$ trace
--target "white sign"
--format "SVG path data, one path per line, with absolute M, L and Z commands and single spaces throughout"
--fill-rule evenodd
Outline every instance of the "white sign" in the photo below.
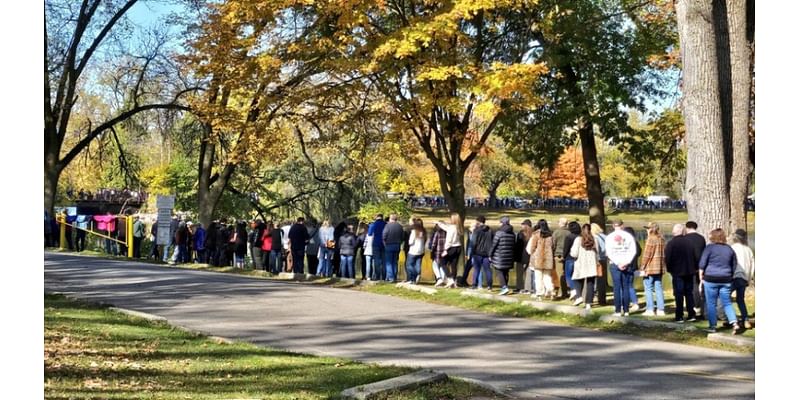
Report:
M 175 196 L 167 196 L 159 195 L 157 196 L 156 207 L 158 209 L 173 209 L 174 207 L 175 200 Z
M 623 230 L 615 230 L 607 236 L 605 242 L 605 249 L 607 257 L 610 261 L 618 266 L 626 265 L 630 264 L 636 255 L 636 239 L 630 234 Z

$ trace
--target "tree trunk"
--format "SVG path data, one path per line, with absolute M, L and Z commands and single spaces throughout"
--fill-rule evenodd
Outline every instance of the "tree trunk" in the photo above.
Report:
M 489 188 L 488 190 L 489 196 L 489 207 L 492 208 L 496 208 L 496 202 L 497 198 L 496 194 L 497 190 L 497 186 L 493 188 Z
M 579 131 L 581 143 L 587 194 L 589 202 L 589 215 L 591 223 L 596 223 L 605 231 L 604 195 L 602 189 L 599 164 L 597 156 L 593 126 L 589 119 L 585 117 Z
M 59 177 L 61 172 L 58 165 L 58 154 L 49 154 L 46 150 L 45 154 L 44 167 L 44 209 L 51 215 L 53 215 L 53 210 L 55 203 Z
M 746 198 L 748 191 L 752 168 L 749 155 L 749 136 L 751 76 L 751 47 L 748 39 L 747 12 L 747 0 L 729 0 L 727 7 L 727 21 L 730 41 L 731 77 L 731 122 L 732 132 L 730 194 L 730 215 L 729 233 L 739 229 L 747 229 Z
M 719 88 L 712 6 L 710 2 L 699 0 L 679 0 L 676 5 L 677 18 L 683 66 L 683 112 L 685 123 L 687 147 L 687 159 L 686 196 L 689 219 L 698 223 L 700 232 L 705 235 L 715 228 L 727 226 L 730 213 L 730 205 L 725 184 L 725 163 L 723 147 L 722 117 L 719 98 L 720 93 Z

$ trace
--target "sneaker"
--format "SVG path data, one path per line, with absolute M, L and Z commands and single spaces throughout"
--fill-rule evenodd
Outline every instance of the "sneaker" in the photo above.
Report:
M 741 333 L 743 332 L 737 322 L 732 325 L 732 335 L 736 335 Z
M 687 322 L 696 322 L 697 320 L 697 318 L 693 316 L 687 319 Z
M 629 312 L 624 312 L 623 316 L 627 317 L 628 316 L 630 315 Z
M 704 332 L 711 334 L 711 333 L 715 333 L 717 332 L 716 328 L 712 328 L 710 327 L 703 330 L 706 331 Z
M 577 306 L 583 303 L 583 298 L 579 296 L 579 297 L 576 298 L 573 304 L 575 306 Z
M 702 309 L 698 307 L 694 307 L 694 311 L 696 315 L 700 315 L 702 313 Z
M 656 314 L 651 310 L 647 310 L 641 315 L 646 316 L 655 316 Z
M 532 293 L 531 298 L 535 301 L 543 301 L 542 296 L 537 295 L 533 294 Z
M 654 315 L 659 316 L 664 316 L 666 315 L 664 311 L 662 310 L 656 310 L 656 314 Z
M 752 327 L 752 325 L 749 320 L 745 320 L 743 325 L 745 329 L 751 329 Z
M 441 279 L 437 279 L 436 284 L 435 282 L 434 287 L 439 287 L 443 285 L 443 281 Z
M 636 312 L 640 310 L 640 306 L 637 304 L 632 304 L 628 307 L 630 308 L 630 312 Z
M 684 324 L 684 319 L 682 318 L 675 318 L 673 322 L 682 324 L 683 322 Z
M 569 299 L 572 300 L 573 300 L 578 297 L 577 292 L 575 289 L 571 289 L 570 292 Z
M 497 294 L 500 295 L 506 295 L 511 291 L 507 288 L 504 288 Z
M 591 306 L 590 304 L 586 304 L 585 306 L 585 310 L 587 311 L 591 311 Z
M 619 312 L 615 312 L 614 314 L 613 312 L 613 316 L 618 317 L 619 317 L 623 315 Z

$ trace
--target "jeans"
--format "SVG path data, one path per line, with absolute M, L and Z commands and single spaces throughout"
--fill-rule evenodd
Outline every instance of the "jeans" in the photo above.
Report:
M 643 281 L 645 289 L 646 307 L 647 311 L 653 311 L 653 291 L 655 289 L 657 310 L 664 312 L 664 300 L 662 282 L 662 274 L 656 275 L 649 275 L 643 278 Z
M 166 263 L 169 259 L 169 250 L 171 246 L 170 244 L 166 244 L 168 245 L 163 245 L 163 255 L 162 261 Z
M 374 269 L 373 266 L 373 256 L 371 255 L 365 255 L 366 273 L 365 277 L 369 278 L 371 281 L 373 278 Z
M 86 235 L 85 231 L 79 229 L 76 234 L 76 250 L 79 252 L 84 251 L 86 247 L 85 239 Z
M 141 258 L 141 246 L 143 238 L 141 237 L 134 237 L 133 240 L 133 257 L 136 258 Z
M 614 292 L 614 303 L 615 313 L 625 312 L 629 312 L 630 296 L 630 285 L 632 284 L 633 272 L 627 270 L 622 272 L 614 263 L 609 263 L 609 267 L 612 279 Z
M 716 283 L 704 281 L 703 286 L 705 293 L 706 307 L 706 311 L 710 328 L 716 328 L 717 320 L 717 309 L 716 311 L 717 298 L 721 299 L 724 311 L 728 321 L 732 323 L 737 320 L 731 301 L 731 295 L 732 283 Z
M 282 255 L 282 250 L 278 249 L 274 249 L 270 251 L 270 269 L 273 274 L 277 274 L 281 271 Z
M 686 276 L 673 276 L 672 282 L 673 284 L 673 291 L 675 299 L 676 309 L 675 315 L 677 320 L 683 319 L 684 304 L 688 315 L 689 319 L 695 318 L 696 314 L 694 310 L 695 305 L 693 291 L 693 283 L 694 275 L 690 275 Z
M 400 249 L 400 243 L 393 243 L 389 244 L 385 244 L 385 257 L 386 281 L 395 281 L 397 277 L 398 267 L 398 261 Z
M 264 269 L 264 257 L 261 248 L 257 246 L 253 246 L 251 249 L 251 255 L 253 259 L 254 268 L 259 270 Z M 199 254 L 198 257 L 199 259 Z
M 173 254 L 170 260 L 174 263 L 179 262 L 177 263 L 183 262 L 183 257 L 187 250 L 186 245 L 175 245 L 174 248 Z
M 353 265 L 354 256 L 350 255 L 341 255 L 341 277 L 348 278 L 354 278 L 355 276 L 354 263 Z
M 747 321 L 749 320 L 747 307 L 745 301 L 745 294 L 748 284 L 746 280 L 741 278 L 734 278 L 733 288 L 736 294 L 736 302 L 739 309 L 741 321 Z
M 578 297 L 582 297 L 584 299 L 584 303 L 588 305 L 592 303 L 594 295 L 595 283 L 595 277 L 590 277 L 575 281 L 577 293 Z M 585 295 L 583 292 L 585 288 Z
M 526 269 L 527 271 L 527 265 L 521 262 L 515 262 L 515 272 L 516 280 L 515 285 L 517 291 L 521 291 L 524 289 L 528 289 L 525 285 L 529 286 L 531 284 L 527 279 Z
M 333 257 L 333 250 L 329 249 L 325 247 L 319 247 L 319 264 L 317 270 L 317 275 L 327 277 L 331 275 L 332 270 L 331 261 Z
M 411 282 L 416 282 L 416 280 L 421 274 L 421 263 L 423 255 L 415 255 L 409 254 L 406 265 L 406 272 L 407 280 Z
M 373 273 L 374 275 L 373 280 L 386 280 L 386 272 L 384 263 L 385 253 L 383 245 L 378 247 L 373 247 L 373 255 L 374 269 Z
M 206 250 L 204 249 L 198 249 L 197 251 L 196 249 L 197 263 L 203 264 L 206 263 Z
M 523 289 L 533 294 L 536 292 L 535 277 L 535 273 L 533 267 L 529 264 L 524 267 L 524 282 Z
M 570 278 L 573 274 L 574 270 L 574 265 L 575 259 L 569 257 L 564 260 L 564 278 L 568 287 L 572 290 L 576 288 L 575 282 Z
M 502 289 L 507 289 L 508 287 L 508 283 L 509 269 L 498 269 L 498 278 L 500 285 Z
M 473 274 L 474 276 L 472 287 L 474 288 L 483 287 L 485 281 L 487 289 L 492 287 L 492 274 L 489 257 L 477 255 L 472 255 L 472 264 L 475 271 Z
M 300 249 L 298 250 L 292 249 L 291 252 L 293 260 L 292 272 L 298 274 L 304 274 L 304 261 L 305 249 Z

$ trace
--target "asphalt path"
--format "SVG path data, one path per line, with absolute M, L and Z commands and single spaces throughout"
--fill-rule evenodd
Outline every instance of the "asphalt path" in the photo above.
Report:
M 148 264 L 45 252 L 45 291 L 71 294 L 82 298 L 166 317 L 170 323 L 210 334 L 293 351 L 319 355 L 345 357 L 366 362 L 432 368 L 449 374 L 482 380 L 522 398 L 635 399 L 736 399 L 755 398 L 755 361 L 753 356 L 528 320 L 503 317 L 358 291 L 250 278 L 228 274 L 180 269 Z

